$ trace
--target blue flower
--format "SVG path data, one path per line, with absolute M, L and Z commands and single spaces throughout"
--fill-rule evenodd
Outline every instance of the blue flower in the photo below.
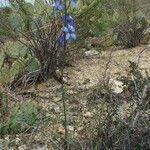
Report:
M 57 38 L 57 43 L 59 47 L 62 47 L 64 44 L 64 36 L 61 35 L 61 36 Z
M 72 15 L 66 14 L 66 23 L 74 27 L 75 29 L 75 23 L 72 17 L 70 16 Z M 65 24 L 65 16 L 61 16 L 63 17 L 61 18 L 64 24 Z
M 53 10 L 52 14 L 55 15 L 56 15 L 56 12 L 59 11 L 65 10 L 64 9 L 64 5 L 60 4 L 60 0 L 55 0 L 55 3 L 50 6 L 54 6 L 53 9 Z
M 65 15 L 61 17 L 61 21 L 62 21 L 64 27 L 63 29 L 64 35 L 60 35 L 57 39 L 56 41 L 59 47 L 62 47 L 64 45 L 65 41 L 74 40 L 76 40 L 75 27 L 75 23 L 72 17 L 70 16 L 72 15 L 66 14 Z M 56 15 L 57 11 L 61 11 L 64 10 L 65 7 L 64 6 L 61 2 L 63 1 L 60 0 L 54 0 L 54 2 L 49 4 L 52 6 L 53 6 L 53 10 L 52 14 L 55 15 Z M 77 4 L 76 0 L 70 0 L 70 2 L 75 8 L 77 5 Z
M 76 40 L 75 28 L 72 26 L 68 24 L 68 25 L 64 27 L 65 37 L 66 40 Z

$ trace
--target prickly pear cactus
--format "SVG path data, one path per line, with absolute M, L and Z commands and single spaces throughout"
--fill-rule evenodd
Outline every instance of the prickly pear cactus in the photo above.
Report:
M 12 42 L 8 41 L 10 42 L 6 42 L 0 51 L 0 84 L 7 84 L 13 81 L 15 77 L 19 74 L 22 74 L 27 71 L 30 72 L 31 72 L 39 68 L 39 64 L 37 60 L 32 56 L 29 53 L 27 48 L 22 44 L 18 42 Z

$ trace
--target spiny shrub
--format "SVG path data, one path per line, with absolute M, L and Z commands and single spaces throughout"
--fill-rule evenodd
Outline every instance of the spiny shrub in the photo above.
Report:
M 142 107 L 146 108 L 145 105 L 147 106 L 148 102 L 149 104 L 150 94 L 150 78 L 147 72 L 146 71 L 146 75 L 144 76 L 141 71 L 139 67 L 135 62 L 129 61 L 130 65 L 129 67 L 130 67 L 129 75 L 126 77 L 127 76 L 123 76 L 119 79 L 122 81 L 126 88 L 125 89 L 127 92 L 128 90 L 128 95 L 130 99 L 131 102 L 134 98 L 134 102 L 135 101 L 137 105 L 143 105 Z
M 149 138 L 149 128 L 150 124 L 148 115 L 150 110 L 150 78 L 147 72 L 145 75 L 140 69 L 138 65 L 134 62 L 129 62 L 129 71 L 127 76 L 121 76 L 118 81 L 122 81 L 124 85 L 121 93 L 113 95 L 110 90 L 110 86 L 106 87 L 100 86 L 101 85 L 96 86 L 88 96 L 88 101 L 94 100 L 90 104 L 90 108 L 96 102 L 97 102 L 94 108 L 99 107 L 99 108 L 96 112 L 96 116 L 99 116 L 95 119 L 98 121 L 97 130 L 97 134 L 94 138 L 92 137 L 89 142 L 87 141 L 85 145 L 87 146 L 86 149 L 93 149 L 97 150 L 114 149 L 118 150 L 125 149 L 149 149 L 150 145 Z M 81 147 L 77 149 L 82 149 Z M 75 144 L 78 145 L 80 144 Z
M 149 149 L 150 145 L 148 135 L 149 137 L 149 121 L 147 113 L 149 112 L 149 108 L 150 86 L 149 82 L 150 80 L 148 76 L 144 76 L 139 68 L 139 66 L 134 62 L 129 62 L 130 64 L 130 70 L 128 76 L 123 76 L 122 75 L 121 80 L 124 84 L 124 90 L 122 94 L 123 95 L 122 100 L 126 101 L 127 102 L 125 107 L 127 107 L 127 111 L 124 112 L 124 117 L 119 117 L 123 110 L 118 112 L 116 108 L 112 105 L 114 104 L 110 104 L 108 108 L 109 112 L 105 122 L 102 127 L 101 129 L 100 127 L 97 136 L 94 141 L 95 141 L 94 147 L 98 149 Z M 119 107 L 117 105 L 117 108 L 123 108 L 123 106 L 119 105 Z
M 133 19 L 129 20 L 126 21 L 117 26 L 114 30 L 114 33 L 116 37 L 115 42 L 116 45 L 123 46 L 123 47 L 128 48 L 134 47 L 140 44 L 141 41 L 144 35 L 144 31 L 147 29 L 148 25 L 148 24 L 145 18 L 143 17 L 133 17 Z

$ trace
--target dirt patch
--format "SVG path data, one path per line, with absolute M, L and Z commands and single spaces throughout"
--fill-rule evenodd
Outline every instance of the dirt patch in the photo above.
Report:
M 129 61 L 139 62 L 139 65 L 142 71 L 147 70 L 150 74 L 150 50 L 148 50 L 143 51 L 143 50 L 145 47 L 146 46 L 141 46 L 130 49 L 126 49 L 112 48 L 111 50 L 103 51 L 101 53 L 99 57 L 91 58 L 87 58 L 81 59 L 75 62 L 75 67 L 66 69 L 68 73 L 71 84 L 77 86 L 83 84 L 87 81 L 87 85 L 90 86 L 96 85 L 98 81 L 101 80 L 104 75 L 105 69 L 109 62 L 109 65 L 108 70 L 110 73 L 111 78 L 116 78 L 116 74 L 125 75 L 127 70 L 129 69 Z M 142 51 L 144 52 L 142 53 L 141 53 Z

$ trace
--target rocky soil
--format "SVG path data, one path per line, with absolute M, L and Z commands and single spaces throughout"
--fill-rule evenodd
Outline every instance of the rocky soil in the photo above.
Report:
M 66 86 L 67 97 L 66 98 L 68 112 L 69 123 L 68 128 L 69 134 L 76 138 L 77 137 L 79 138 L 90 137 L 89 133 L 94 132 L 93 128 L 95 122 L 91 120 L 96 110 L 88 106 L 86 97 L 88 93 L 88 90 L 96 85 L 101 81 L 107 79 L 105 78 L 110 77 L 111 81 L 114 85 L 113 87 L 114 92 L 117 87 L 117 82 L 115 78 L 121 75 L 126 75 L 129 68 L 129 60 L 132 61 L 138 62 L 143 74 L 145 73 L 145 69 L 150 75 L 150 48 L 144 45 L 130 49 L 124 49 L 113 47 L 108 50 L 102 51 L 90 56 L 85 55 L 82 59 L 75 61 L 73 67 L 69 67 L 65 69 L 65 75 L 64 79 L 70 84 Z M 44 121 L 38 125 L 30 134 L 22 134 L 15 137 L 10 136 L 6 136 L 2 139 L 0 139 L 0 150 L 5 150 L 9 149 L 14 150 L 27 150 L 31 149 L 36 150 L 51 150 L 51 145 L 57 145 L 57 141 L 61 141 L 64 134 L 64 128 L 60 122 L 63 117 L 63 108 L 61 99 L 60 86 L 56 81 L 50 80 L 48 82 L 32 87 L 28 90 L 36 95 L 35 96 L 27 95 L 25 96 L 15 95 L 15 99 L 25 100 L 31 99 L 35 101 L 47 111 L 45 118 L 51 117 L 55 120 L 55 123 L 45 123 Z M 52 140 L 54 135 L 57 139 L 55 142 Z M 15 93 L 10 93 L 11 96 Z M 15 101 L 11 103 L 15 103 Z

